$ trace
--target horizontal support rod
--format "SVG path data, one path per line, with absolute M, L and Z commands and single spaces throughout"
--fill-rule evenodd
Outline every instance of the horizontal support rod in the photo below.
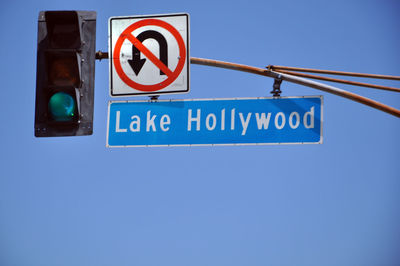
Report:
M 286 81 L 305 86 L 313 88 L 333 94 L 342 97 L 358 102 L 390 114 L 400 118 L 400 110 L 394 108 L 371 99 L 331 86 L 299 77 L 287 74 L 281 73 L 276 72 L 269 69 L 260 68 L 246 65 L 202 58 L 190 57 L 190 63 L 195 64 L 223 68 L 255 74 L 273 78 L 281 78 Z M 104 52 L 98 51 L 96 54 L 96 59 L 108 59 L 108 52 Z
M 276 72 L 288 74 L 301 77 L 315 79 L 327 81 L 340 83 L 352 85 L 357 86 L 365 87 L 383 90 L 398 92 L 400 92 L 400 88 L 391 87 L 385 86 L 366 83 L 352 81 L 333 78 L 314 75 L 296 72 L 284 70 L 275 70 Z
M 276 77 L 272 72 L 267 70 L 267 69 L 249 66 L 235 63 L 221 61 L 208 59 L 192 57 L 191 56 L 190 61 L 192 64 L 196 64 L 216 67 L 229 69 L 234 70 L 251 73 L 269 77 L 273 78 Z
M 301 85 L 313 88 L 333 94 L 339 96 L 352 100 L 371 107 L 390 114 L 400 118 L 400 110 L 397 109 L 379 102 L 357 94 L 350 92 L 331 86 L 317 82 L 312 81 L 302 78 L 286 74 L 281 74 L 277 72 L 272 72 L 274 73 L 282 75 L 282 79 L 291 82 Z
M 358 77 L 369 78 L 381 79 L 400 80 L 400 76 L 387 75 L 373 74 L 358 73 L 350 72 L 339 71 L 323 70 L 305 68 L 291 67 L 281 66 L 269 65 L 267 68 L 274 71 L 284 70 L 293 71 L 303 72 L 316 73 L 322 74 L 339 75 Z
M 191 63 L 196 64 L 217 67 L 229 69 L 251 73 L 274 78 L 281 78 L 286 81 L 305 86 L 313 88 L 333 94 L 342 97 L 355 101 L 390 114 L 400 118 L 400 110 L 394 108 L 376 101 L 360 95 L 350 92 L 328 85 L 313 81 L 303 78 L 287 74 L 281 73 L 266 69 L 260 68 L 239 64 L 207 59 L 191 57 Z

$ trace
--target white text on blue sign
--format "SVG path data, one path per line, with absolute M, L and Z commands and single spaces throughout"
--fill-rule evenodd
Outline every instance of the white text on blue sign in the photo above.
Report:
M 154 102 L 117 102 L 111 103 L 109 113 L 108 146 L 137 146 L 160 145 L 171 145 L 258 144 L 291 143 L 322 143 L 322 120 L 321 97 L 300 97 L 302 98 L 258 99 L 212 100 L 197 100 Z

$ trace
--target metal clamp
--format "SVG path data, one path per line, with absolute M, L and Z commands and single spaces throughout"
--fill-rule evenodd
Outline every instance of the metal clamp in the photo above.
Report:
M 280 95 L 282 92 L 280 89 L 280 88 L 282 81 L 281 75 L 279 75 L 274 79 L 273 90 L 271 92 L 274 98 L 275 97 L 280 97 Z
M 108 52 L 103 52 L 99 50 L 99 51 L 96 52 L 95 57 L 96 60 L 100 60 L 101 61 L 103 59 L 108 59 L 109 57 Z
M 150 97 L 150 101 L 153 102 L 157 102 L 160 95 L 151 95 L 153 96 L 148 96 Z

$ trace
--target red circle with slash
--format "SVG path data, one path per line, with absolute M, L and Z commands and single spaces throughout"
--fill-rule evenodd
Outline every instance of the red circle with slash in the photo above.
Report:
M 156 19 L 144 19 L 132 24 L 123 31 L 115 44 L 113 61 L 115 69 L 121 80 L 131 88 L 146 92 L 154 92 L 162 89 L 174 82 L 181 72 L 184 66 L 186 58 L 186 50 L 184 41 L 176 28 L 164 21 Z M 174 71 L 172 71 L 135 37 L 132 34 L 133 31 L 143 26 L 158 26 L 165 29 L 172 34 L 178 43 L 179 51 L 179 58 L 178 63 Z M 153 63 L 162 71 L 167 75 L 167 79 L 159 83 L 150 85 L 141 84 L 134 81 L 127 76 L 123 70 L 121 65 L 120 58 L 121 49 L 122 45 L 125 40 L 128 40 Z

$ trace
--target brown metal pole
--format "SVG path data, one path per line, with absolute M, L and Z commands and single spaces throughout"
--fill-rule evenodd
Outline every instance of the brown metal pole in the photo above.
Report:
M 291 75 L 282 73 L 275 72 L 267 69 L 254 67 L 245 65 L 221 61 L 201 58 L 191 57 L 189 61 L 193 64 L 196 64 L 208 66 L 224 68 L 239 71 L 251 73 L 268 77 L 275 78 L 281 78 L 284 80 L 305 86 L 313 88 L 337 95 L 366 105 L 390 114 L 400 118 L 400 110 L 394 108 L 368 98 L 327 85 Z M 100 51 L 96 53 L 96 59 L 108 59 L 108 53 Z
M 271 72 L 265 69 L 245 65 L 228 62 L 221 61 L 208 59 L 192 57 L 191 56 L 190 61 L 192 64 L 196 64 L 216 67 L 229 69 L 234 70 L 251 73 L 265 76 L 270 77 L 274 77 L 274 75 L 270 73 Z
M 400 110 L 394 108 L 363 96 L 350 92 L 331 86 L 317 82 L 311 81 L 303 78 L 290 75 L 271 71 L 273 73 L 280 75 L 282 79 L 287 81 L 306 86 L 317 89 L 339 96 L 358 102 L 371 107 L 382 111 L 388 113 L 392 115 L 400 118 Z
M 324 74 L 339 75 L 350 76 L 367 78 L 384 79 L 396 80 L 400 80 L 400 76 L 385 75 L 373 74 L 358 73 L 350 72 L 336 71 L 326 70 L 322 70 L 305 68 L 291 67 L 281 66 L 269 65 L 267 68 L 274 71 L 284 70 L 293 71 L 304 72 L 315 73 Z
M 280 78 L 283 80 L 305 86 L 313 88 L 330 93 L 358 102 L 382 111 L 390 114 L 400 118 L 400 110 L 394 108 L 381 103 L 371 99 L 331 86 L 299 77 L 287 74 L 277 72 L 266 69 L 260 68 L 239 64 L 214 60 L 200 58 L 196 58 L 192 57 L 190 61 L 194 64 L 198 64 L 203 65 L 224 68 L 246 72 L 260 75 L 275 78 Z
M 391 87 L 378 85 L 366 83 L 357 82 L 339 79 L 326 77 L 308 74 L 290 71 L 282 70 L 275 70 L 275 71 L 280 73 L 284 73 L 297 76 L 308 78 L 321 80 L 334 82 L 347 84 L 356 86 L 367 87 L 376 89 L 392 91 L 396 92 L 400 92 L 400 88 Z

